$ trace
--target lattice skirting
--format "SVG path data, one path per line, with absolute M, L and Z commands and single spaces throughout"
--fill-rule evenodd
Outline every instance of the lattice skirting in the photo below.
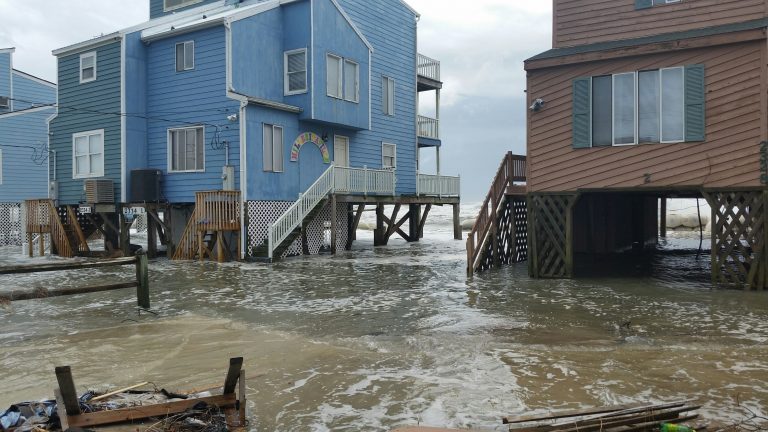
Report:
M 348 227 L 348 214 L 346 205 L 338 204 L 334 212 L 330 211 L 332 206 L 328 202 L 312 221 L 306 222 L 307 251 L 313 256 L 330 247 L 330 220 L 332 213 L 335 213 L 337 225 L 337 252 L 344 251 L 349 236 Z M 248 201 L 247 206 L 247 251 L 249 255 L 254 248 L 262 244 L 267 237 L 268 226 L 276 221 L 293 203 L 277 201 Z M 299 237 L 288 249 L 282 257 L 297 256 L 303 253 L 302 241 Z
M 21 203 L 0 203 L 0 246 L 20 246 L 26 241 L 25 222 Z
M 713 282 L 730 286 L 768 290 L 768 192 L 755 191 L 727 192 L 708 191 L 704 194 L 712 210 L 712 274 Z
M 498 210 L 498 233 L 495 243 L 493 237 L 493 232 L 489 233 L 490 238 L 485 244 L 485 249 L 482 255 L 478 270 L 486 270 L 492 268 L 496 261 L 500 264 L 510 264 L 526 261 L 528 257 L 528 228 L 527 201 L 525 197 L 511 196 L 505 198 Z
M 531 249 L 530 253 L 531 257 L 529 262 L 532 277 L 553 278 L 568 278 L 573 277 L 573 260 L 572 245 L 573 237 L 571 231 L 573 205 L 577 202 L 577 195 L 530 195 L 529 200 L 528 216 L 530 223 Z

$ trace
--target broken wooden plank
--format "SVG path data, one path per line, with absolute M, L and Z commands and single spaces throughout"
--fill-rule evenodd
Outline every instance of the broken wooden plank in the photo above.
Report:
M 21 274 L 58 271 L 80 269 L 86 269 L 119 266 L 135 264 L 137 258 L 131 257 L 129 258 L 120 258 L 106 261 L 86 262 L 68 262 L 32 265 L 12 266 L 4 266 L 0 267 L 0 275 Z
M 618 405 L 614 407 L 603 407 L 587 409 L 563 411 L 546 415 L 507 416 L 502 418 L 503 424 L 511 424 L 529 422 L 551 420 L 595 414 L 609 413 L 634 408 L 638 408 L 644 406 L 643 404 L 629 404 L 627 405 Z
M 81 413 L 79 405 L 79 401 L 71 372 L 71 368 L 67 365 L 62 367 L 56 367 L 55 370 L 60 393 L 62 397 L 67 415 L 72 416 L 78 415 Z
M 57 413 L 60 420 L 61 430 L 66 432 L 69 428 L 68 416 L 65 410 L 57 410 Z M 59 388 L 54 388 L 54 394 L 57 405 L 57 407 L 65 406 L 63 397 Z
M 117 390 L 92 398 L 89 402 L 94 402 L 105 399 L 118 394 L 141 387 L 145 385 L 149 384 L 149 382 L 144 382 L 137 384 Z
M 72 295 L 107 291 L 130 288 L 136 288 L 140 285 L 136 282 L 124 282 L 114 284 L 86 287 L 72 288 L 50 289 L 40 288 L 33 291 L 12 291 L 8 294 L 0 295 L 0 301 L 6 301 L 8 302 L 29 300 Z
M 233 394 L 235 393 L 237 381 L 240 376 L 243 363 L 243 357 L 238 357 L 234 358 L 231 358 L 229 368 L 225 380 L 223 392 L 224 395 Z
M 119 423 L 136 421 L 152 417 L 164 417 L 183 412 L 201 403 L 205 403 L 209 406 L 214 406 L 222 409 L 236 405 L 236 398 L 234 394 L 227 394 L 207 397 L 183 400 L 158 404 L 81 414 L 76 416 L 69 416 L 69 427 L 91 427 Z

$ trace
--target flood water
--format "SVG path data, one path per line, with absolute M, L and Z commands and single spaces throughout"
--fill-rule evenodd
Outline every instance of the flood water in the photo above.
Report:
M 341 255 L 292 259 L 273 265 L 154 261 L 150 264 L 153 310 L 157 315 L 136 312 L 134 291 L 126 290 L 15 303 L 0 308 L 0 410 L 14 402 L 51 397 L 55 383 L 54 366 L 71 365 L 79 391 L 151 381 L 160 387 L 184 390 L 199 389 L 222 384 L 229 357 L 244 356 L 252 431 L 387 431 L 396 426 L 417 424 L 502 430 L 501 416 L 629 402 L 658 402 L 692 397 L 704 403 L 703 416 L 732 424 L 748 415 L 743 406 L 758 414 L 768 415 L 768 293 L 715 289 L 695 271 L 706 267 L 707 255 L 697 260 L 693 252 L 655 260 L 648 275 L 640 277 L 615 276 L 577 280 L 531 280 L 524 264 L 466 278 L 464 243 L 452 240 L 445 210 L 428 225 L 424 242 L 410 245 L 395 239 L 389 247 L 372 248 L 372 234 L 362 231 L 353 251 Z M 132 268 L 0 277 L 0 289 L 83 285 L 131 278 Z M 689 235 L 669 240 L 668 248 L 698 247 L 698 237 Z M 16 249 L 3 249 L 0 263 L 22 262 Z

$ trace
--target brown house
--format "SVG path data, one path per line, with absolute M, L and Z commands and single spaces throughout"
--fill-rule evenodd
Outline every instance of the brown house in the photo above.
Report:
M 667 197 L 705 197 L 712 209 L 712 265 L 714 281 L 768 288 L 766 157 L 768 134 L 768 0 L 554 0 L 553 48 L 524 62 L 528 77 L 527 180 L 528 256 L 532 277 L 573 277 L 575 262 L 583 255 L 609 253 L 656 243 L 659 231 L 659 202 L 663 214 Z

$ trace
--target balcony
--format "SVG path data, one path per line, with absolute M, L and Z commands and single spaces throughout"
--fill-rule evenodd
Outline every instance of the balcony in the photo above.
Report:
M 460 197 L 460 177 L 450 176 L 436 175 L 418 174 L 417 185 L 417 195 L 422 196 L 455 197 Z
M 439 140 L 440 138 L 439 127 L 439 120 L 425 116 L 419 115 L 417 121 L 418 128 L 417 132 L 418 138 L 426 138 L 430 139 Z
M 420 54 L 418 54 L 417 64 L 418 84 L 417 88 L 419 92 L 435 90 L 441 89 L 442 87 L 440 62 L 436 60 Z
M 396 183 L 396 175 L 394 170 L 390 169 L 380 169 L 356 168 L 335 166 L 333 176 L 333 193 L 349 195 L 395 195 Z

